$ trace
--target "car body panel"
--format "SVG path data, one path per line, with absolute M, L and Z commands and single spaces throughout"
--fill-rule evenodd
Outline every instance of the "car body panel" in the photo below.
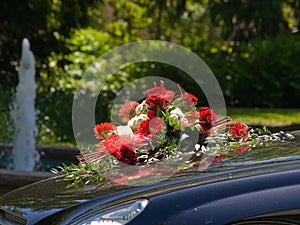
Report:
M 52 178 L 19 189 L 0 197 L 0 208 L 9 211 L 26 218 L 28 224 L 43 224 L 47 222 L 53 224 L 70 224 L 80 216 L 92 210 L 98 210 L 136 198 L 146 198 L 151 201 L 144 212 L 129 223 L 131 224 L 141 224 L 140 220 L 144 220 L 143 224 L 184 224 L 222 224 L 226 221 L 231 223 L 233 218 L 240 219 L 258 215 L 258 213 L 272 213 L 278 209 L 285 210 L 300 208 L 300 137 L 300 132 L 295 132 L 295 140 L 272 144 L 268 147 L 260 147 L 215 164 L 201 171 L 196 171 L 179 174 L 159 183 L 144 186 L 141 179 L 141 186 L 122 186 L 111 183 L 100 185 L 88 185 L 78 188 L 66 188 L 68 183 L 61 177 Z M 249 207 L 253 203 L 256 207 Z M 147 223 L 144 218 L 148 218 Z

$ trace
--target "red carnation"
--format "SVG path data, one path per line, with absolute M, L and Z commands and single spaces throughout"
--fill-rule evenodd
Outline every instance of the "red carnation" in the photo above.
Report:
M 134 101 L 130 101 L 130 102 L 125 103 L 121 108 L 119 112 L 119 116 L 121 116 L 123 120 L 129 121 L 135 114 L 135 110 L 136 108 L 139 104 L 139 103 Z
M 204 131 L 210 130 L 213 126 L 216 121 L 217 121 L 217 117 L 213 110 L 212 110 L 207 107 L 201 107 L 199 112 L 200 116 L 200 124 Z
M 141 145 L 144 141 L 144 138 L 137 135 L 133 138 L 123 140 L 122 141 L 118 135 L 113 134 L 106 139 L 105 139 L 103 143 L 108 152 L 122 162 L 129 164 L 135 164 L 137 160 L 138 155 L 135 151 L 135 150 L 130 147 L 133 146 L 137 146 Z
M 230 126 L 229 127 L 228 133 L 230 134 L 230 140 L 248 140 L 249 136 L 248 133 L 248 129 L 246 125 L 242 123 L 238 122 L 237 121 L 234 125 Z
M 136 164 L 138 155 L 133 149 L 126 145 L 122 145 L 120 149 L 120 157 L 118 159 L 124 163 L 133 165 Z
M 140 126 L 138 130 L 138 134 L 145 136 L 148 136 L 150 133 L 149 127 L 149 123 L 150 121 L 148 120 L 143 121 L 140 125 Z
M 162 80 L 160 83 L 160 86 L 156 86 L 156 83 L 154 83 L 154 87 L 147 90 L 146 93 L 148 94 L 148 98 L 150 96 L 158 96 L 164 99 L 169 102 L 173 100 L 172 99 L 174 96 L 174 92 L 172 91 L 167 90 L 164 86 L 164 82 Z
M 102 140 L 107 138 L 109 134 L 107 134 L 111 131 L 115 131 L 116 129 L 116 127 L 111 123 L 106 122 L 98 124 L 94 127 L 94 131 L 96 138 Z
M 158 134 L 161 132 L 165 124 L 161 118 L 157 117 L 154 118 L 150 120 L 143 121 L 140 125 L 139 130 L 138 128 L 138 133 L 144 136 L 147 136 L 151 134 L 153 135 Z
M 119 158 L 121 157 L 120 150 L 120 149 L 122 145 L 120 141 L 120 139 L 118 135 L 112 135 L 110 136 L 105 140 L 104 144 L 107 150 L 110 154 L 116 156 L 114 157 Z

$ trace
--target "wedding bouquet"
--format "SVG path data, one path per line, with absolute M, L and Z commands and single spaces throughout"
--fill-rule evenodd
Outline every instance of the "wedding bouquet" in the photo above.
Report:
M 229 151 L 242 152 L 250 149 L 252 144 L 256 143 L 258 137 L 268 138 L 272 134 L 265 128 L 261 130 L 248 128 L 248 126 L 240 122 L 228 125 L 231 120 L 228 116 L 218 120 L 216 113 L 208 107 L 201 107 L 197 109 L 198 99 L 193 94 L 186 92 L 178 85 L 178 94 L 166 88 L 163 81 L 158 86 L 155 82 L 153 87 L 146 91 L 146 98 L 139 102 L 129 101 L 120 106 L 118 114 L 122 123 L 118 124 L 107 122 L 97 124 L 94 128 L 95 137 L 100 141 L 96 149 L 78 156 L 80 170 L 77 165 L 65 167 L 63 171 L 67 178 L 73 179 L 75 185 L 92 181 L 104 182 L 106 176 L 113 177 L 114 182 L 121 183 L 129 179 L 156 174 L 176 174 L 189 169 L 198 170 L 220 161 Z M 211 154 L 210 160 L 202 160 L 205 154 Z M 163 162 L 164 167 L 158 166 Z

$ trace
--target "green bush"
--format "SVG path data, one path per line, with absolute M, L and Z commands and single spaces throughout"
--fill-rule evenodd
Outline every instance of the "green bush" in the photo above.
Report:
M 238 51 L 231 53 L 227 51 L 220 51 L 209 56 L 207 62 L 215 73 L 223 89 L 227 102 L 230 106 L 253 107 L 300 107 L 300 69 L 299 65 L 300 51 L 300 41 L 299 36 L 290 34 L 285 34 L 272 39 L 256 40 L 250 43 L 239 46 Z
M 12 106 L 13 97 L 13 92 L 11 88 L 4 86 L 0 85 L 0 103 L 1 101 L 0 108 L 0 142 L 4 143 L 8 143 L 12 141 L 13 136 L 13 132 L 12 121 L 10 117 L 10 109 Z
M 116 46 L 109 34 L 90 28 L 73 30 L 71 37 L 65 41 L 68 54 L 64 55 L 52 53 L 48 60 L 50 69 L 42 70 L 38 80 L 37 99 L 38 117 L 39 133 L 38 142 L 46 143 L 69 142 L 74 143 L 74 138 L 72 126 L 72 105 L 75 91 L 80 80 L 90 65 L 102 54 Z M 104 98 L 102 102 L 106 107 L 109 103 L 109 100 Z M 114 86 L 112 85 L 108 88 L 107 92 L 113 92 Z

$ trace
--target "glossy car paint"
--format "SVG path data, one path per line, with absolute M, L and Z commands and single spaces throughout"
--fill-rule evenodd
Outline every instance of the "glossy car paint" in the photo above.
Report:
M 92 212 L 97 211 L 138 198 L 149 198 L 149 204 L 143 212 L 128 224 L 174 224 L 226 224 L 252 217 L 282 211 L 287 211 L 300 209 L 300 150 L 299 133 L 296 133 L 296 138 L 291 142 L 281 143 L 272 147 L 256 149 L 220 163 L 215 164 L 204 171 L 186 173 L 178 175 L 160 183 L 149 185 L 143 185 L 139 187 L 131 186 L 122 186 L 107 184 L 101 186 L 89 185 L 79 188 L 70 189 L 66 188 L 66 182 L 60 177 L 37 183 L 14 191 L 0 198 L 0 207 L 23 217 L 27 220 L 27 224 L 73 224 L 79 219 Z

